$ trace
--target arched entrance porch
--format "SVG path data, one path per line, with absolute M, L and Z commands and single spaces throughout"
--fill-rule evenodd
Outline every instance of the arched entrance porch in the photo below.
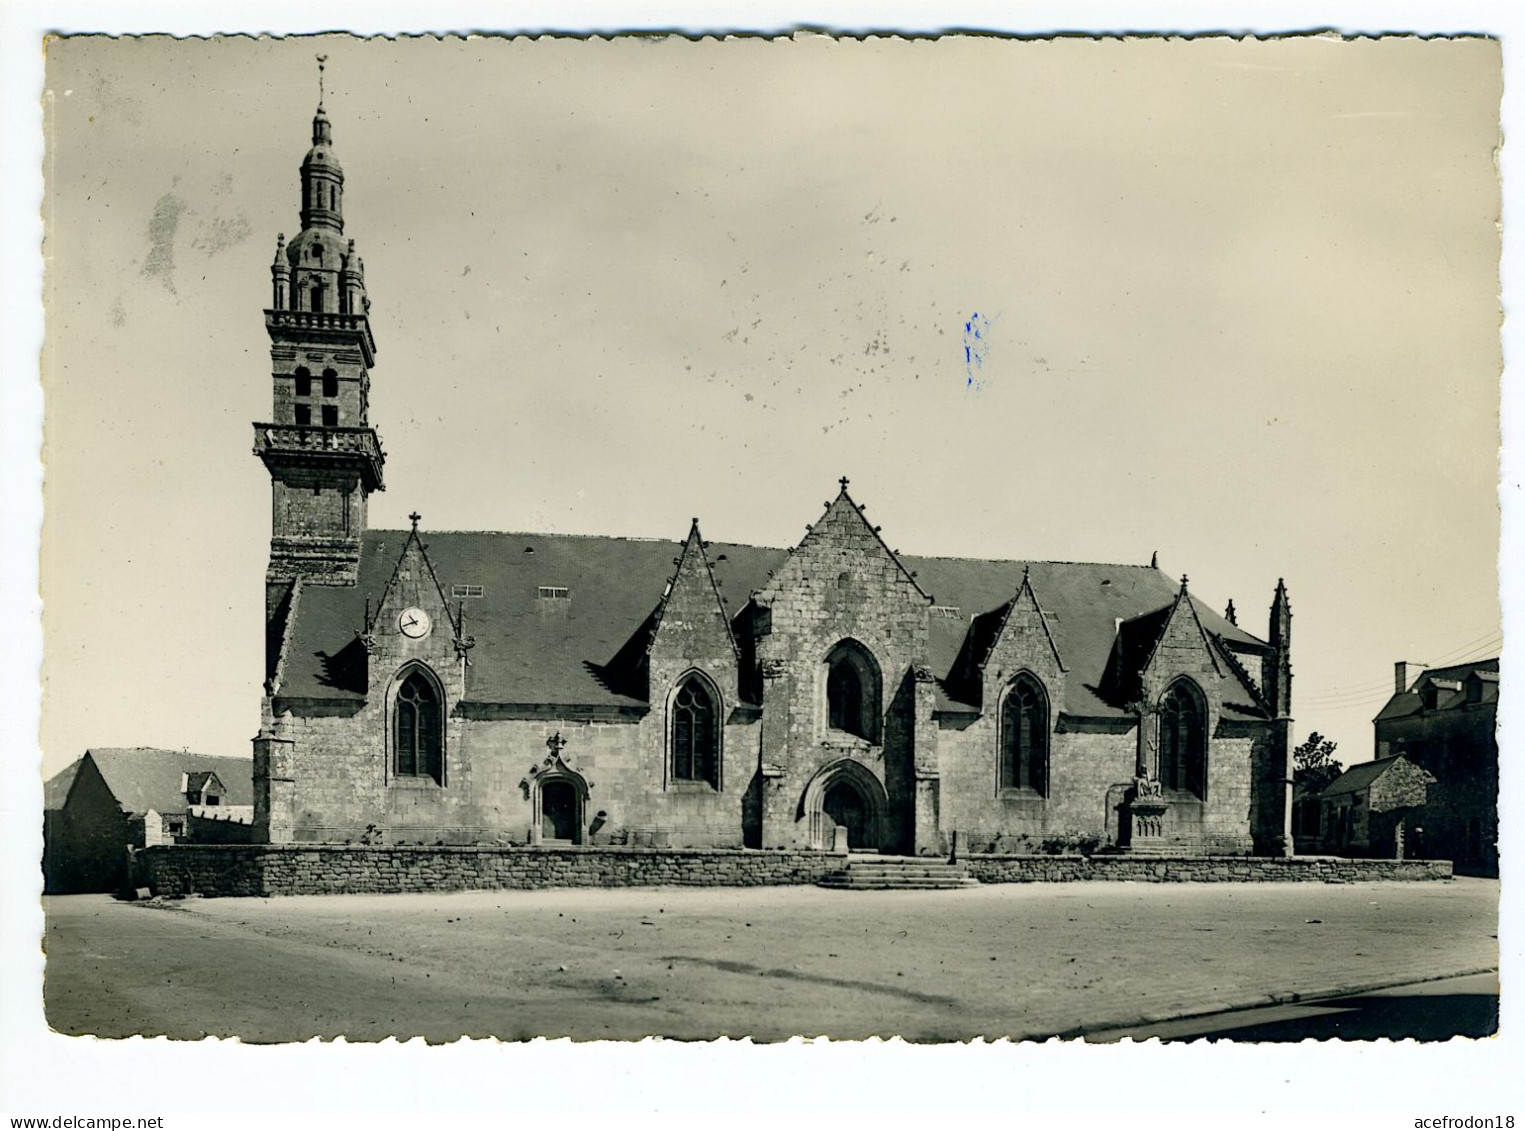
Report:
M 822 768 L 807 785 L 801 802 L 799 818 L 807 822 L 809 843 L 813 848 L 822 849 L 834 846 L 834 827 L 846 828 L 849 849 L 857 851 L 890 851 L 894 848 L 888 818 L 888 799 L 884 786 L 872 772 L 855 760 L 843 758 Z

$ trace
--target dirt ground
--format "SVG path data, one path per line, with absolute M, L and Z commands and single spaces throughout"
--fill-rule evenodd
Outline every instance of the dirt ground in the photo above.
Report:
M 224 1036 L 267 1042 L 345 1035 L 355 1041 L 420 1035 L 437 1042 L 464 1036 L 682 1039 L 901 1036 L 914 1041 L 1069 1034 L 1320 993 L 1340 992 L 1497 968 L 1498 881 L 1460 879 L 1445 883 L 1147 885 L 1123 883 L 1001 885 L 951 892 L 844 892 L 812 888 L 575 890 L 203 900 L 128 905 L 99 895 L 47 898 L 45 1006 L 50 1026 L 65 1034 Z

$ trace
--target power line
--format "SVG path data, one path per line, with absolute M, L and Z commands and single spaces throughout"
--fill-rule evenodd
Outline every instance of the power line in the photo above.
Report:
M 1444 654 L 1439 662 L 1425 665 L 1426 669 L 1453 666 L 1459 666 L 1479 660 L 1492 658 L 1492 654 L 1502 642 L 1502 632 L 1477 638 L 1460 648 Z M 1379 680 L 1343 688 L 1333 688 L 1328 691 L 1312 693 L 1306 700 L 1330 702 L 1372 696 L 1393 685 L 1389 681 Z M 1480 651 L 1487 653 L 1470 660 L 1458 660 L 1463 654 Z

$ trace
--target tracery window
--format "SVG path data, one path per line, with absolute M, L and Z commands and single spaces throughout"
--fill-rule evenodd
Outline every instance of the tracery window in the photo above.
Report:
M 1193 795 L 1199 798 L 1205 797 L 1207 757 L 1206 708 L 1200 693 L 1188 680 L 1182 679 L 1173 684 L 1161 699 L 1159 719 L 1159 778 L 1164 790 Z
M 877 742 L 880 707 L 880 685 L 877 667 L 862 646 L 852 641 L 844 641 L 838 645 L 827 658 L 826 701 L 828 727 L 872 742 Z
M 428 777 L 443 785 L 443 714 L 439 689 L 423 671 L 416 668 L 405 677 L 397 691 L 394 704 L 394 771 L 398 777 Z
M 719 713 L 716 698 L 702 678 L 693 673 L 681 683 L 672 701 L 671 714 L 671 752 L 672 778 L 676 781 L 706 782 L 719 789 L 719 756 L 720 740 Z
M 1047 699 L 1041 686 L 1032 676 L 1023 673 L 1012 682 L 1003 701 L 1001 720 L 1001 753 L 1000 786 L 1004 789 L 1025 790 L 1047 797 L 1048 788 L 1049 732 Z

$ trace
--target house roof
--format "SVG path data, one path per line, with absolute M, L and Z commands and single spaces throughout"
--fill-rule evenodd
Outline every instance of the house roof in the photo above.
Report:
M 82 756 L 44 782 L 44 806 L 46 810 L 55 810 L 62 809 L 79 768 L 83 761 Z
M 1360 792 L 1368 787 L 1376 780 L 1402 760 L 1399 755 L 1352 766 L 1329 784 L 1322 792 L 1321 796 L 1329 797 Z
M 215 772 L 228 791 L 224 799 L 230 805 L 253 805 L 252 758 L 217 757 L 188 752 L 141 747 L 137 748 L 91 748 L 86 754 L 94 763 L 123 811 L 141 814 L 151 809 L 160 813 L 186 811 L 188 804 L 182 787 L 183 775 L 207 771 Z
M 1448 667 L 1427 669 L 1420 673 L 1408 689 L 1393 695 L 1375 717 L 1375 722 L 1414 715 L 1424 710 L 1423 690 L 1427 684 L 1434 684 L 1441 690 L 1433 710 L 1442 711 L 1467 706 L 1466 681 L 1475 675 L 1481 685 L 1481 703 L 1488 704 L 1496 703 L 1499 695 L 1499 659 L 1493 658 Z
M 573 706 L 647 706 L 630 682 L 619 677 L 617 658 L 640 652 L 631 642 L 648 629 L 684 546 L 681 541 L 506 532 L 425 532 L 421 540 L 446 595 L 457 585 L 481 586 L 482 595 L 451 602 L 464 608 L 464 632 L 476 639 L 466 672 L 466 699 L 476 702 Z M 1078 715 L 1121 715 L 1120 705 L 1097 693 L 1113 647 L 1116 621 L 1159 610 L 1174 601 L 1179 583 L 1153 567 L 1083 563 L 1033 562 L 902 556 L 901 563 L 945 611 L 930 616 L 928 663 L 941 683 L 940 705 L 958 707 L 949 679 L 970 636 L 972 619 L 1000 612 L 1018 591 L 1025 565 L 1069 674 L 1063 710 Z M 408 532 L 373 530 L 363 534 L 357 585 L 346 587 L 303 585 L 288 619 L 278 694 L 284 698 L 363 699 L 366 689 L 366 656 L 358 640 L 368 600 L 378 602 L 408 537 Z M 706 551 L 726 612 L 734 619 L 788 557 L 787 550 L 710 541 Z M 1239 648 L 1258 653 L 1268 646 L 1192 598 L 1205 630 Z M 537 596 L 541 585 L 566 588 L 568 597 L 553 604 Z M 1253 697 L 1246 691 L 1240 698 L 1253 710 Z

